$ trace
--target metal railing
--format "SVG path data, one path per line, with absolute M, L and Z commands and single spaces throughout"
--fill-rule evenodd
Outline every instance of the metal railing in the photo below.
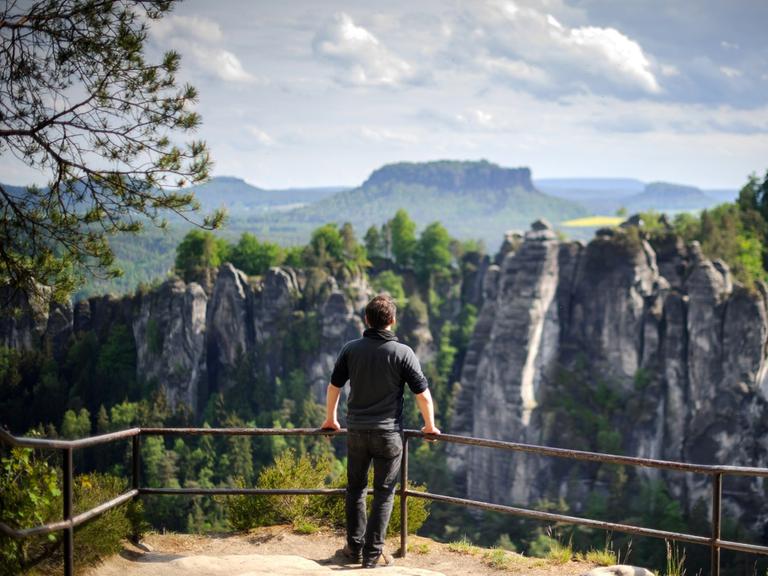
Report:
M 415 430 L 404 430 L 403 435 L 403 449 L 399 490 L 401 511 L 401 555 L 405 557 L 407 550 L 407 498 L 412 497 L 505 513 L 530 519 L 570 524 L 711 547 L 711 576 L 720 576 L 720 550 L 724 549 L 768 556 L 768 547 L 721 539 L 722 495 L 723 477 L 730 476 L 768 477 L 768 469 L 764 468 L 693 464 L 548 447 L 446 434 L 431 436 Z M 546 512 L 408 489 L 408 441 L 412 438 L 423 438 L 451 443 L 492 448 L 590 462 L 635 466 L 707 475 L 712 479 L 712 524 L 710 536 L 688 534 Z M 204 428 L 156 428 L 142 427 L 72 441 L 16 437 L 0 428 L 0 443 L 27 448 L 61 450 L 63 465 L 63 520 L 29 528 L 14 529 L 0 521 L 0 532 L 17 539 L 63 531 L 64 576 L 73 576 L 74 529 L 113 508 L 144 494 L 203 495 L 334 495 L 345 493 L 344 489 L 312 489 L 202 488 L 153 488 L 141 486 L 140 477 L 141 460 L 140 447 L 141 437 L 154 435 L 289 436 L 335 436 L 345 434 L 346 430 L 336 432 L 314 429 Z M 131 438 L 132 445 L 131 488 L 113 499 L 77 515 L 73 515 L 73 473 L 72 456 L 74 450 Z

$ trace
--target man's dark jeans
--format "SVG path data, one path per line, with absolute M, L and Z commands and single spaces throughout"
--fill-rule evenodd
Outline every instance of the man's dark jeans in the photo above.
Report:
M 350 548 L 355 551 L 362 550 L 364 561 L 374 559 L 381 555 L 394 500 L 394 493 L 401 465 L 402 445 L 401 433 L 397 431 L 373 430 L 349 430 L 347 436 L 348 450 L 346 506 L 347 542 Z M 368 471 L 372 460 L 374 468 L 374 492 L 370 518 L 366 518 L 366 489 L 368 481 Z

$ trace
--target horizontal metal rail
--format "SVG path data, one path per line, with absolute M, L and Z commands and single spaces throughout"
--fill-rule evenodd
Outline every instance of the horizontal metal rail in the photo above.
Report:
M 405 555 L 407 548 L 407 498 L 412 497 L 510 514 L 540 521 L 557 522 L 707 546 L 712 550 L 712 576 L 719 576 L 720 550 L 725 549 L 753 554 L 768 555 L 768 547 L 720 539 L 722 480 L 726 476 L 768 477 L 768 468 L 695 464 L 599 453 L 445 434 L 428 435 L 416 430 L 405 430 L 400 492 L 401 500 L 401 553 Z M 709 475 L 712 479 L 712 534 L 708 537 L 583 518 L 406 489 L 408 488 L 407 446 L 409 437 L 490 448 L 598 463 L 646 467 L 673 471 Z M 18 438 L 0 428 L 0 442 L 13 446 L 37 449 L 57 449 L 62 451 L 64 466 L 64 519 L 31 528 L 15 529 L 0 521 L 0 533 L 18 538 L 64 531 L 65 575 L 73 574 L 72 555 L 72 537 L 74 528 L 136 497 L 144 495 L 340 495 L 346 493 L 344 488 L 311 489 L 207 488 L 153 488 L 140 485 L 140 440 L 142 436 L 160 435 L 165 436 L 338 436 L 347 433 L 344 429 L 337 431 L 301 428 L 278 429 L 267 428 L 170 428 L 145 427 L 129 429 L 77 440 L 59 440 L 36 438 Z M 108 501 L 78 515 L 72 515 L 72 454 L 75 450 L 132 438 L 132 472 L 131 489 Z
M 252 428 L 244 427 L 222 428 L 175 428 L 141 427 L 141 435 L 161 435 L 165 436 L 178 435 L 191 436 L 202 435 L 249 436 L 329 436 L 342 435 L 346 433 L 347 429 L 341 429 L 337 431 L 312 428 Z
M 768 468 L 695 464 L 644 458 L 624 456 L 534 445 L 503 441 L 482 439 L 448 434 L 432 435 L 425 435 L 422 431 L 410 430 L 405 430 L 406 436 L 424 438 L 457 444 L 493 448 L 540 455 L 603 463 L 647 467 L 685 472 L 711 475 L 720 474 L 759 477 L 768 477 Z
M 85 438 L 74 440 L 46 439 L 42 438 L 15 437 L 0 427 L 0 443 L 4 443 L 11 446 L 38 449 L 80 449 L 108 443 L 118 440 L 130 438 L 141 434 L 142 429 L 137 427 L 128 429 Z
M 246 488 L 141 488 L 138 493 L 142 494 L 155 495 L 159 494 L 168 495 L 272 495 L 324 495 L 345 494 L 347 490 L 343 488 L 315 489 L 268 489 Z
M 467 499 L 411 490 L 406 490 L 406 496 L 420 498 L 491 511 L 506 513 L 531 519 L 552 522 L 560 522 L 584 526 L 611 531 L 616 531 L 664 539 L 672 539 L 684 542 L 709 546 L 712 540 L 708 537 L 682 534 L 674 532 L 657 530 L 630 525 L 594 520 L 559 514 L 484 502 Z
M 25 529 L 21 529 L 15 530 L 0 521 L 0 532 L 12 537 L 19 539 L 37 535 L 44 535 L 70 528 L 75 528 L 84 523 L 103 514 L 108 511 L 131 500 L 135 497 L 139 495 L 140 491 L 133 489 L 127 491 L 112 499 L 73 517 L 69 520 L 64 520 Z

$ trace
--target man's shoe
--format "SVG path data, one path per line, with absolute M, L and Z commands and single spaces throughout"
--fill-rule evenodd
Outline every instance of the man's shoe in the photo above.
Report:
M 377 556 L 370 559 L 364 559 L 362 563 L 362 568 L 373 568 L 390 566 L 394 566 L 394 559 L 391 554 L 389 554 L 382 550 L 382 553 Z
M 338 550 L 336 554 L 340 556 L 350 563 L 362 563 L 362 550 L 354 551 L 347 543 L 342 549 Z

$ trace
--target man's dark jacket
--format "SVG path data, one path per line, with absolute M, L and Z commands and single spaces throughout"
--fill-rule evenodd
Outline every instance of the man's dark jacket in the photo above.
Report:
M 347 403 L 347 429 L 372 430 L 400 430 L 402 426 L 403 396 L 406 382 L 413 394 L 420 394 L 428 388 L 428 382 L 412 349 L 398 341 L 392 332 L 381 329 L 366 329 L 362 338 L 346 343 L 339 354 L 330 380 L 331 384 L 340 388 L 350 381 L 350 391 Z

